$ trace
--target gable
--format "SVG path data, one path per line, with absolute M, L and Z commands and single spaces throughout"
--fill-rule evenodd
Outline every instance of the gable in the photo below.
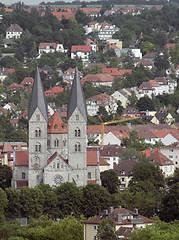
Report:
M 48 164 L 44 167 L 44 171 L 54 171 L 52 172 L 56 171 L 54 172 L 64 171 L 71 170 L 71 169 L 67 162 L 58 154 L 56 154 L 56 155 L 53 159 L 49 159 L 48 162 Z

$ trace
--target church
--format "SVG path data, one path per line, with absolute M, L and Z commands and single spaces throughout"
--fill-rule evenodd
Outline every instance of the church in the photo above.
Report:
M 29 136 L 29 148 L 25 156 L 25 151 L 15 153 L 12 185 L 16 188 L 26 185 L 33 188 L 41 183 L 49 184 L 51 186 L 58 186 L 64 182 L 71 182 L 78 186 L 82 186 L 90 182 L 100 183 L 100 159 L 98 151 L 87 151 L 87 115 L 86 104 L 80 79 L 77 68 L 76 70 L 67 107 L 67 118 L 68 124 L 65 124 L 57 111 L 48 120 L 48 113 L 47 104 L 39 71 L 37 68 L 28 108 Z

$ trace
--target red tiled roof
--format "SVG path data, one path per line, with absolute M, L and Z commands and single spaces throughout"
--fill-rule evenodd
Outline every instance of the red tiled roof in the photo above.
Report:
M 53 16 L 55 16 L 58 20 L 62 20 L 63 18 L 67 19 L 72 18 L 74 18 L 74 14 L 71 12 L 52 12 Z
M 68 132 L 67 128 L 67 124 L 64 123 L 58 111 L 55 111 L 51 118 L 50 119 L 48 123 L 48 133 L 57 133 L 55 134 L 59 133 L 57 134 L 62 133 L 66 133 Z
M 87 149 L 87 166 L 97 166 L 98 164 L 98 158 L 97 149 L 91 148 L 92 149 L 88 148 Z M 99 156 L 99 165 L 102 166 L 109 166 L 109 165 L 104 159 Z
M 46 46 L 53 47 L 54 47 L 55 50 L 57 46 L 57 43 L 40 43 L 39 45 L 39 49 L 45 49 L 48 47 Z
M 8 27 L 7 31 L 15 32 L 19 31 L 17 32 L 21 32 L 24 30 L 17 24 L 11 24 L 9 28 Z
M 22 85 L 33 85 L 34 81 L 35 80 L 31 77 L 25 77 L 21 83 L 19 84 Z
M 107 74 L 89 74 L 85 76 L 81 81 L 82 85 L 87 81 L 94 82 L 113 82 L 113 77 L 111 75 Z
M 150 61 L 143 59 L 141 59 L 137 65 L 138 66 L 142 65 L 145 66 L 153 66 L 153 65 Z
M 15 154 L 15 166 L 28 166 L 29 164 L 29 151 L 16 151 Z
M 71 52 L 91 52 L 91 46 L 87 45 L 73 45 L 71 48 Z
M 153 152 L 160 151 L 160 149 L 158 148 L 154 149 L 146 149 L 140 152 L 142 154 L 140 155 L 145 155 L 147 159 L 149 156 L 150 158 L 151 153 Z
M 130 69 L 126 69 L 112 68 L 103 68 L 103 73 L 105 73 L 109 74 L 114 77 L 122 77 L 124 74 L 129 73 L 127 74 L 132 74 L 132 70 Z
M 174 165 L 173 161 L 172 161 L 161 153 L 162 152 L 156 151 L 150 155 L 150 159 L 154 165 L 159 166 L 161 166 Z
M 62 92 L 65 90 L 63 88 L 59 86 L 57 86 L 53 87 L 53 88 L 46 91 L 45 92 L 45 96 L 52 96 L 56 97 L 58 93 Z
M 103 94 L 99 94 L 91 97 L 86 100 L 87 104 L 87 105 L 91 105 L 91 103 L 88 104 L 89 101 L 96 102 L 96 105 L 109 105 L 111 103 L 115 103 L 116 101 L 113 97 L 107 94 L 101 93 Z M 97 102 L 100 101 L 100 103 Z
M 117 138 L 123 140 L 121 139 L 128 138 L 129 138 L 129 136 L 126 132 L 122 131 L 124 132 L 118 131 L 111 131 L 113 135 L 117 137 Z
M 87 180 L 87 184 L 92 183 L 96 183 L 96 180 Z

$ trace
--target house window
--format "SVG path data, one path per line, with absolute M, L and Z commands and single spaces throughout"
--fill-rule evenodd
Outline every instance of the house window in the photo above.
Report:
M 121 174 L 124 175 L 125 173 L 125 171 L 121 171 Z
M 75 152 L 80 152 L 81 150 L 81 148 L 80 143 L 76 143 L 75 146 Z
M 169 155 L 169 158 L 173 158 L 173 155 Z
M 22 172 L 22 179 L 26 179 L 24 178 L 26 177 L 24 172 Z
M 91 179 L 91 172 L 88 172 L 88 179 Z
M 75 131 L 75 137 L 80 137 L 81 133 L 80 129 L 78 127 Z
M 60 140 L 56 139 L 54 141 L 54 147 L 59 147 L 59 141 Z
M 41 130 L 40 129 L 36 129 L 35 132 L 35 137 L 41 137 Z
M 35 146 L 35 152 L 41 152 L 41 144 L 39 143 L 38 142 Z

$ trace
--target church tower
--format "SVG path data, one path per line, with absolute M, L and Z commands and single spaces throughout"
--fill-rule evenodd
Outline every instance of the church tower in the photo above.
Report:
M 68 104 L 67 121 L 68 119 L 68 163 L 70 166 L 72 170 L 72 181 L 78 186 L 86 185 L 87 183 L 87 154 L 86 150 L 87 146 L 86 134 L 87 120 L 87 115 L 86 104 L 82 88 L 78 71 L 77 67 L 76 70 L 72 86 L 70 97 Z
M 43 170 L 44 168 L 47 164 L 47 126 L 48 118 L 47 103 L 45 97 L 43 88 L 38 68 L 37 68 L 32 91 L 29 103 L 28 109 L 29 131 L 29 187 L 33 187 L 43 182 Z

